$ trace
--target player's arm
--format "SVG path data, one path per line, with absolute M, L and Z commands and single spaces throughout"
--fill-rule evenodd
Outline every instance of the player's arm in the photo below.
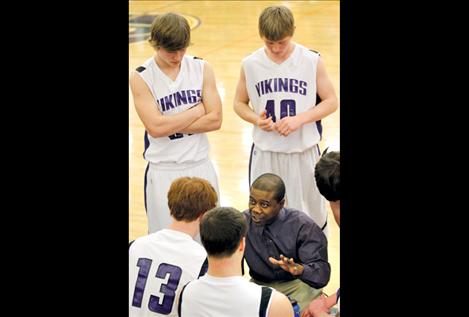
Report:
M 202 99 L 202 104 L 205 109 L 205 114 L 187 127 L 179 132 L 186 133 L 199 133 L 212 131 L 220 129 L 222 122 L 222 103 L 216 86 L 216 82 L 214 72 L 211 66 L 205 61 L 203 80 Z
M 293 317 L 294 313 L 292 305 L 289 300 L 285 295 L 278 291 L 274 291 L 272 295 L 271 303 L 269 308 L 268 317 Z
M 316 79 L 317 89 L 317 93 L 322 101 L 307 111 L 303 112 L 291 117 L 290 116 L 282 118 L 275 126 L 277 131 L 281 134 L 285 136 L 295 131 L 305 124 L 320 120 L 336 111 L 338 107 L 338 100 L 332 83 L 328 75 L 324 64 L 321 58 L 319 58 L 317 68 L 317 75 Z
M 188 126 L 194 121 L 206 113 L 204 107 L 200 104 L 192 108 L 178 114 L 169 116 L 164 116 L 158 109 L 150 90 L 142 78 L 135 72 L 133 72 L 130 77 L 130 84 L 136 111 L 147 131 L 154 138 L 166 136 L 176 133 Z
M 266 112 L 264 109 L 258 116 L 249 105 L 249 98 L 246 86 L 246 80 L 243 67 L 241 67 L 241 71 L 235 95 L 234 103 L 233 107 L 235 112 L 244 120 L 253 124 L 265 131 L 273 131 L 273 123 L 271 117 L 267 118 L 266 116 Z

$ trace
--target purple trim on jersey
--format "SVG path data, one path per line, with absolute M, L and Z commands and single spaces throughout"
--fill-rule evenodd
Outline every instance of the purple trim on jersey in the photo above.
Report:
M 338 303 L 340 296 L 340 287 L 337 291 L 337 296 L 336 303 Z
M 249 183 L 249 189 L 251 185 L 251 170 L 252 158 L 254 146 L 254 143 L 253 143 L 251 148 L 249 162 L 249 169 L 248 173 L 249 173 L 248 179 Z
M 323 128 L 322 127 L 321 120 L 317 120 L 319 121 L 316 121 L 316 126 L 320 135 L 320 140 L 322 140 L 322 132 Z
M 183 294 L 186 287 L 190 282 L 188 282 L 182 289 L 180 295 L 178 305 L 178 316 L 182 316 L 181 310 L 183 299 Z
M 327 225 L 327 214 L 326 216 L 326 220 L 324 224 L 321 229 L 323 232 L 324 230 Z
M 148 163 L 145 171 L 144 178 L 144 201 L 145 209 L 146 213 L 148 213 L 147 208 L 147 197 L 146 193 L 147 183 L 147 175 L 149 168 L 149 163 Z M 143 157 L 145 160 L 145 153 L 148 148 L 149 148 L 150 144 L 149 138 L 148 137 L 148 133 L 149 132 L 145 131 L 144 136 L 144 148 Z
M 148 163 L 145 171 L 144 178 L 144 201 L 145 209 L 146 213 L 148 213 L 147 208 L 147 197 L 146 193 L 147 183 L 147 176 L 149 168 L 149 163 Z
M 150 144 L 150 142 L 148 137 L 148 133 L 149 132 L 145 131 L 144 136 L 144 148 L 143 157 L 145 160 L 145 153 L 148 148 L 149 148 Z
M 267 307 L 269 303 L 271 295 L 272 295 L 272 288 L 264 286 L 262 286 L 261 289 L 261 298 L 259 310 L 259 317 L 266 317 Z
M 322 140 L 322 133 L 323 129 L 322 127 L 321 120 L 317 120 L 319 121 L 316 121 L 316 126 L 318 131 L 320 135 L 320 140 Z M 316 105 L 318 105 L 322 100 L 318 94 L 316 94 Z
M 197 278 L 198 278 L 206 274 L 208 270 L 208 258 L 206 258 L 202 265 L 201 269 Z

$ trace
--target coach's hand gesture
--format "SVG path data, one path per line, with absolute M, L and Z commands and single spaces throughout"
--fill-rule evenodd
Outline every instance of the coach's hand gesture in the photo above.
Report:
M 272 257 L 269 257 L 269 261 L 273 264 L 278 265 L 283 269 L 286 271 L 290 272 L 292 275 L 297 276 L 301 275 L 303 272 L 303 266 L 294 262 L 293 258 L 289 259 L 281 254 L 280 256 L 280 260 L 278 260 Z

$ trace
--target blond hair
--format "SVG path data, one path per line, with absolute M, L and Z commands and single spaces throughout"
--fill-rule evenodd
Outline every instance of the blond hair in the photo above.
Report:
M 290 9 L 284 6 L 269 6 L 263 10 L 259 18 L 259 22 L 258 24 L 260 36 L 272 41 L 277 41 L 282 39 L 288 36 L 292 36 L 294 32 L 294 18 L 292 13 Z
M 155 18 L 151 26 L 151 33 L 149 42 L 154 49 L 162 47 L 168 51 L 177 51 L 188 47 L 190 43 L 190 27 L 188 21 L 180 15 L 175 13 L 164 13 L 166 14 L 159 15 Z

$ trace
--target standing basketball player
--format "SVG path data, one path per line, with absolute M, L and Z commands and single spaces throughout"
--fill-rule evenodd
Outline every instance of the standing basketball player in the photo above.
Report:
M 129 316 L 133 317 L 154 316 L 177 316 L 177 304 L 182 287 L 187 283 L 204 274 L 207 269 L 206 252 L 202 246 L 192 239 L 199 233 L 199 223 L 201 218 L 206 211 L 216 206 L 217 195 L 214 189 L 208 181 L 195 177 L 182 177 L 173 182 L 168 193 L 168 201 L 172 222 L 170 227 L 137 239 L 129 246 Z
M 314 180 L 314 167 L 320 155 L 318 144 L 322 133 L 321 119 L 334 112 L 338 106 L 338 101 L 332 84 L 328 76 L 323 62 L 318 53 L 291 41 L 295 27 L 292 13 L 286 6 L 270 6 L 263 10 L 259 18 L 259 34 L 265 45 L 244 59 L 242 65 L 234 103 L 234 110 L 243 119 L 253 124 L 253 144 L 250 160 L 250 183 L 263 173 L 273 173 L 278 175 L 284 180 L 287 189 L 285 206 L 303 211 L 309 214 L 318 226 L 327 233 L 327 213 L 324 199 L 319 193 Z M 251 101 L 252 108 L 248 105 Z
M 247 224 L 243 214 L 234 208 L 224 207 L 218 207 L 206 213 L 203 217 L 200 224 L 200 232 L 202 243 L 207 252 L 209 267 L 206 275 L 189 283 L 182 291 L 179 303 L 179 317 L 238 317 L 242 316 L 277 317 L 293 317 L 293 307 L 286 296 L 269 287 L 263 287 L 250 282 L 242 276 L 241 265 L 245 247 L 245 237 L 247 230 Z
M 151 27 L 151 36 L 149 41 L 155 51 L 154 56 L 147 60 L 131 74 L 130 82 L 136 110 L 146 129 L 144 158 L 149 162 L 145 174 L 145 205 L 147 213 L 149 234 L 165 227 L 171 222 L 167 205 L 166 194 L 173 179 L 184 176 L 197 176 L 208 180 L 219 194 L 217 176 L 212 163 L 208 158 L 209 144 L 205 132 L 218 130 L 222 122 L 221 100 L 216 87 L 214 72 L 209 64 L 196 57 L 185 55 L 186 49 L 190 43 L 190 26 L 184 17 L 173 13 L 166 13 L 156 17 Z

